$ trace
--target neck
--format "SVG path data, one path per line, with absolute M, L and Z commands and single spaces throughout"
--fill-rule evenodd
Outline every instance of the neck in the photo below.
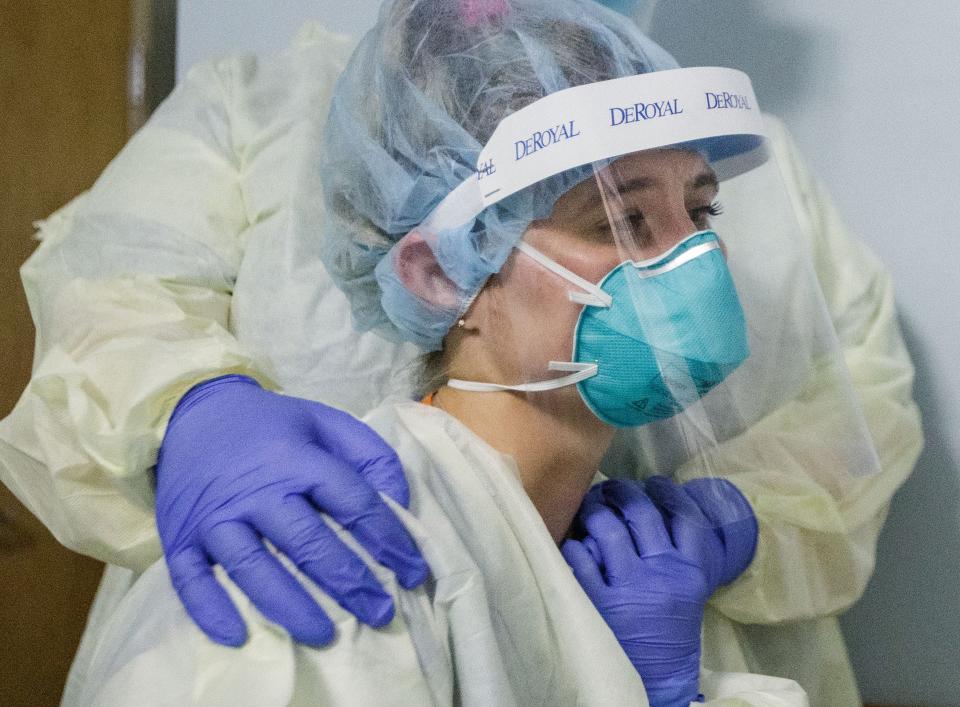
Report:
M 556 542 L 561 542 L 566 535 L 583 498 L 589 488 L 615 431 L 594 417 L 568 389 L 528 395 L 504 392 L 473 393 L 442 386 L 434 398 L 434 404 L 458 419 L 498 451 L 513 457 L 517 463 L 523 486 Z

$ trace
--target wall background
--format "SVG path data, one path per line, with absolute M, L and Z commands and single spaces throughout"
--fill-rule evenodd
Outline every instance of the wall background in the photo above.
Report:
M 922 3 L 876 3 L 869 0 L 807 0 L 801 4 L 784 0 L 672 0 L 658 4 L 649 32 L 685 65 L 719 64 L 741 68 L 751 75 L 762 107 L 786 120 L 810 165 L 827 186 L 849 224 L 874 248 L 894 274 L 905 337 L 918 368 L 916 392 L 925 420 L 927 446 L 915 474 L 897 497 L 880 543 L 877 573 L 865 596 L 842 620 L 866 701 L 908 704 L 960 704 L 960 399 L 960 379 L 954 365 L 960 358 L 960 257 L 957 234 L 960 225 L 960 80 L 960 5 L 953 0 L 927 0 Z M 266 17 L 258 0 L 179 0 L 177 75 L 198 60 L 242 50 L 270 53 L 285 44 L 305 17 L 320 18 L 334 29 L 355 34 L 373 23 L 379 0 L 290 0 L 272 5 Z

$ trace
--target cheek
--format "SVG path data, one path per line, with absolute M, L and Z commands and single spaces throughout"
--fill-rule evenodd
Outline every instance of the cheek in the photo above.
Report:
M 502 294 L 502 316 L 509 318 L 509 328 L 514 334 L 517 355 L 525 369 L 541 378 L 548 361 L 569 359 L 572 346 L 572 337 L 582 306 L 569 301 L 568 292 L 574 288 L 565 281 L 524 257 L 515 263 Z
M 631 256 L 625 254 L 621 254 L 616 246 L 610 245 L 604 245 L 602 247 L 584 248 L 565 255 L 562 264 L 568 269 L 592 283 L 598 283 L 613 269 Z
M 577 275 L 591 282 L 597 283 L 614 268 L 629 257 L 621 252 L 617 245 L 608 239 L 600 241 L 588 239 L 566 231 L 542 229 L 530 230 L 524 238 L 547 256 Z M 567 284 L 559 278 L 551 276 L 552 280 L 562 281 L 568 290 L 575 287 L 571 284 Z

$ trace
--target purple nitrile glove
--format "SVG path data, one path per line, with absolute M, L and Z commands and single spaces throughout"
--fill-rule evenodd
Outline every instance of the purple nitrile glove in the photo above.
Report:
M 570 539 L 563 544 L 562 551 L 574 574 L 609 626 L 643 680 L 652 707 L 687 705 L 699 698 L 700 632 L 706 602 L 711 592 L 710 582 L 700 566 L 674 545 L 661 513 L 638 484 L 622 481 L 607 481 L 591 489 L 579 512 L 578 521 L 586 533 L 582 540 Z
M 313 401 L 268 392 L 247 376 L 228 375 L 194 386 L 178 403 L 166 431 L 157 463 L 157 524 L 173 585 L 190 616 L 213 641 L 237 647 L 246 640 L 246 627 L 231 600 L 212 574 L 211 563 L 219 564 L 265 616 L 284 627 L 297 642 L 323 646 L 334 638 L 334 624 L 264 544 L 267 539 L 316 583 L 362 622 L 378 627 L 389 623 L 394 613 L 393 601 L 364 563 L 319 516 L 323 511 L 344 527 L 379 562 L 394 571 L 402 587 L 411 588 L 425 580 L 429 570 L 409 534 L 378 492 L 383 492 L 405 507 L 409 501 L 409 490 L 397 455 L 375 432 L 348 414 Z
M 747 569 L 755 554 L 758 538 L 758 523 L 749 502 L 734 484 L 722 478 L 698 478 L 679 485 L 661 475 L 646 479 L 644 490 L 661 511 L 675 544 L 704 569 L 711 584 L 711 591 L 734 581 Z

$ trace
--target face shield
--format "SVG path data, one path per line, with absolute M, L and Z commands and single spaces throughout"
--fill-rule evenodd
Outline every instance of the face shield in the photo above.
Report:
M 418 229 L 418 236 L 443 264 L 444 240 L 482 213 L 519 195 L 534 193 L 542 209 L 525 229 L 501 268 L 462 308 L 461 319 L 444 343 L 467 356 L 441 354 L 447 386 L 474 394 L 522 396 L 531 404 L 567 416 L 574 404 L 618 432 L 603 468 L 613 476 L 649 475 L 730 476 L 731 446 L 745 466 L 762 465 L 763 458 L 790 459 L 829 492 L 839 493 L 847 484 L 879 468 L 812 265 L 809 245 L 796 221 L 776 163 L 768 151 L 761 116 L 748 78 L 737 70 L 691 67 L 585 85 L 552 94 L 505 118 L 479 156 L 476 173 L 450 194 Z M 725 192 L 756 208 L 729 214 L 722 206 Z M 470 327 L 475 310 L 486 312 L 479 328 Z M 734 446 L 752 428 L 751 444 Z

